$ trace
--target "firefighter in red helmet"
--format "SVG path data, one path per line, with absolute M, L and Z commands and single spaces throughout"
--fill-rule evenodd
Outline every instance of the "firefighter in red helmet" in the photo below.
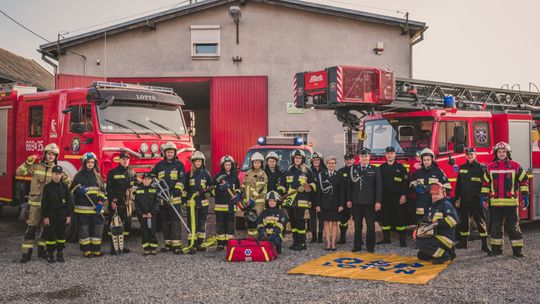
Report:
M 488 164 L 483 180 L 481 203 L 484 208 L 490 207 L 491 241 L 492 250 L 488 254 L 492 256 L 502 255 L 503 235 L 503 231 L 502 227 L 504 223 L 507 228 L 513 251 L 513 255 L 517 257 L 523 257 L 522 248 L 524 244 L 519 224 L 519 214 L 520 196 L 522 200 L 524 208 L 528 208 L 529 202 L 529 195 L 528 177 L 526 171 L 522 168 L 518 162 L 512 160 L 511 155 L 511 148 L 506 142 L 499 142 L 494 147 L 495 160 Z

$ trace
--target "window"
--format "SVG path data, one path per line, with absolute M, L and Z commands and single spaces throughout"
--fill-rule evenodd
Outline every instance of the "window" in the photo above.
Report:
M 473 125 L 473 131 L 474 141 L 475 147 L 482 148 L 488 148 L 491 146 L 490 139 L 489 124 L 486 122 L 474 122 Z
M 191 54 L 192 58 L 197 59 L 215 59 L 219 58 L 220 54 L 220 25 L 191 25 Z
M 30 137 L 41 137 L 43 134 L 43 127 L 42 129 L 43 121 L 43 106 L 33 106 L 29 108 L 29 114 L 30 112 L 29 119 L 29 133 Z
M 307 145 L 308 143 L 309 136 L 309 132 L 307 131 L 280 131 L 281 136 L 289 137 L 302 138 L 304 144 Z
M 71 106 L 70 125 L 70 132 L 76 133 L 80 133 L 89 132 L 93 131 L 92 116 L 91 109 L 89 106 L 81 105 Z
M 463 127 L 465 136 L 465 144 L 466 146 L 468 141 L 467 136 L 467 123 L 463 121 L 444 121 L 439 123 L 438 144 L 438 149 L 440 153 L 449 152 L 454 150 L 454 131 L 456 127 Z

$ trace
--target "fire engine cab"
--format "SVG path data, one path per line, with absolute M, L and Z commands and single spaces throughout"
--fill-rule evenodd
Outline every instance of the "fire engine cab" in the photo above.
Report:
M 183 100 L 169 88 L 105 82 L 96 82 L 90 87 L 40 92 L 20 95 L 17 90 L 9 90 L 0 93 L 0 185 L 0 203 L 17 205 L 23 201 L 31 178 L 15 176 L 16 168 L 32 154 L 42 157 L 44 147 L 51 142 L 57 143 L 61 150 L 58 162 L 72 178 L 81 166 L 81 156 L 86 152 L 94 152 L 99 160 L 99 170 L 105 178 L 109 170 L 117 166 L 119 154 L 124 151 L 131 155 L 130 165 L 137 173 L 149 171 L 161 158 L 160 146 L 167 141 L 173 141 L 178 148 L 178 158 L 189 168 L 189 158 L 193 150 L 192 136 L 194 132 L 194 118 L 190 119 L 190 128 L 186 127 L 182 110 Z
M 466 162 L 464 148 L 475 147 L 479 163 L 488 163 L 494 159 L 492 146 L 501 140 L 509 143 L 512 149 L 512 158 L 518 161 L 527 172 L 530 179 L 531 203 L 528 209 L 519 208 L 521 220 L 540 220 L 540 152 L 538 148 L 538 134 L 535 122 L 540 119 L 540 93 L 501 89 L 400 78 L 395 78 L 392 71 L 369 67 L 337 66 L 314 72 L 296 73 L 294 102 L 296 107 L 334 110 L 338 119 L 348 131 L 348 141 L 352 143 L 353 133 L 358 133 L 358 148 L 365 147 L 371 149 L 371 160 L 375 165 L 385 162 L 385 147 L 393 146 L 397 153 L 397 159 L 407 167 L 411 175 L 421 165 L 417 155 L 424 148 L 431 148 L 436 155 L 436 162 L 446 174 L 454 186 L 458 172 L 458 166 Z

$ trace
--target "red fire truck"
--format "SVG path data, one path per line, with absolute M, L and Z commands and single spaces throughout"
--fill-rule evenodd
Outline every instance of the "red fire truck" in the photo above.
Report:
M 95 82 L 91 87 L 49 91 L 20 95 L 15 90 L 0 92 L 0 186 L 0 203 L 16 205 L 23 202 L 25 193 L 31 178 L 14 176 L 17 166 L 23 163 L 29 155 L 35 154 L 41 156 L 45 145 L 54 141 L 60 148 L 59 163 L 72 178 L 81 166 L 81 156 L 86 152 L 93 152 L 98 156 L 100 172 L 106 177 L 109 170 L 117 166 L 119 153 L 123 151 L 131 154 L 131 165 L 137 173 L 149 171 L 161 158 L 159 146 L 168 141 L 174 142 L 178 148 L 178 157 L 189 168 L 189 161 L 193 148 L 192 135 L 194 131 L 194 116 L 190 120 L 190 128 L 186 127 L 182 110 L 183 100 L 169 88 L 105 82 Z
M 540 154 L 536 121 L 540 119 L 540 93 L 529 92 L 398 78 L 389 70 L 367 67 L 337 66 L 314 72 L 297 73 L 295 77 L 295 107 L 334 110 L 338 119 L 348 130 L 348 138 L 351 143 L 353 133 L 358 132 L 358 146 L 371 149 L 372 161 L 376 164 L 383 163 L 385 147 L 393 146 L 397 152 L 398 160 L 406 166 L 411 174 L 421 166 L 417 155 L 423 148 L 430 148 L 436 155 L 436 162 L 454 184 L 456 180 L 459 165 L 465 162 L 464 147 L 476 147 L 479 162 L 486 163 L 494 159 L 492 146 L 499 141 L 508 142 L 512 148 L 512 159 L 519 161 L 528 174 L 531 188 L 530 207 L 520 211 L 521 220 L 540 220 L 540 200 L 538 196 L 540 189 Z

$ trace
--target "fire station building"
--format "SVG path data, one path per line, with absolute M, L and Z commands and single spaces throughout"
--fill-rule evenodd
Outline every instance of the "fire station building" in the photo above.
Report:
M 412 77 L 412 46 L 422 40 L 426 25 L 420 22 L 295 0 L 206 0 L 60 40 L 40 46 L 44 59 L 57 66 L 56 88 L 70 88 L 90 85 L 93 80 L 117 81 L 171 87 L 184 99 L 187 109 L 195 112 L 197 131 L 193 142 L 211 159 L 211 165 L 215 166 L 223 154 L 230 154 L 241 162 L 246 149 L 255 144 L 258 136 L 299 136 L 313 145 L 314 150 L 340 157 L 345 151 L 345 130 L 331 111 L 300 110 L 293 108 L 293 77 L 297 72 L 323 69 L 330 66 L 343 65 L 371 66 L 392 69 L 397 77 Z

